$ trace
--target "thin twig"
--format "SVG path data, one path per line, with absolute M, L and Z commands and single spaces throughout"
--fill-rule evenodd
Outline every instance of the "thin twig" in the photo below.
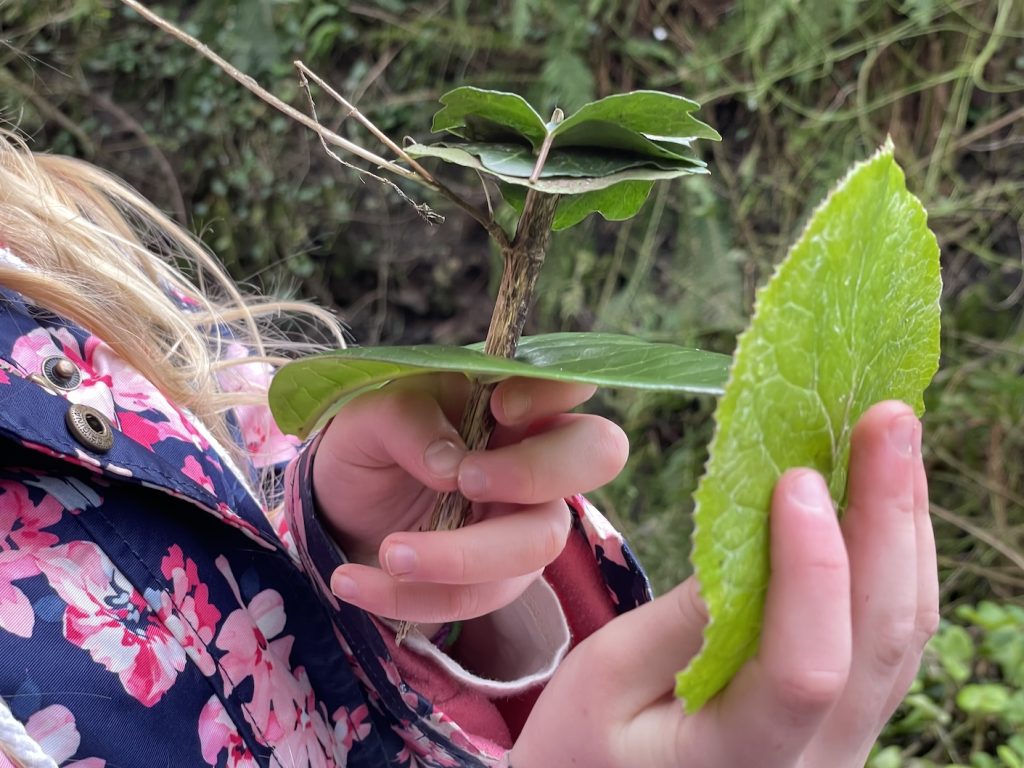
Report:
M 443 216 L 433 211 L 428 205 L 417 203 L 392 181 L 364 169 L 359 168 L 341 158 L 338 154 L 331 150 L 323 136 L 319 135 L 321 144 L 328 155 L 338 163 L 359 173 L 366 174 L 395 191 L 401 198 L 411 205 L 424 220 L 430 224 L 441 223 L 445 220 Z M 314 121 L 320 124 L 315 105 L 307 77 L 308 70 L 299 62 L 295 62 L 299 72 L 299 81 L 306 94 L 311 115 Z
M 507 238 L 504 232 L 493 218 L 492 212 L 486 215 L 434 177 L 402 148 L 383 132 L 359 110 L 309 68 L 300 60 L 295 60 L 294 64 L 301 74 L 307 76 L 331 97 L 347 110 L 347 116 L 352 116 L 365 127 L 380 141 L 406 163 L 435 189 L 465 211 L 484 228 L 500 247 L 507 245 Z
M 416 173 L 395 164 L 342 137 L 281 100 L 259 85 L 255 79 L 236 68 L 213 51 L 206 45 L 148 9 L 136 0 L 121 0 L 121 2 L 134 10 L 151 23 L 192 48 L 216 65 L 223 71 L 262 100 L 301 124 L 317 133 L 323 139 L 363 159 L 402 177 L 435 189 L 437 185 Z
M 301 74 L 307 77 L 320 87 L 332 98 L 344 107 L 352 117 L 365 127 L 382 143 L 404 161 L 408 163 L 411 168 L 429 182 L 436 186 L 437 182 L 429 172 L 420 165 L 389 137 L 381 131 L 353 105 L 314 72 L 307 67 L 301 60 L 295 60 L 293 64 Z
M 994 535 L 975 525 L 963 517 L 951 511 L 932 503 L 929 508 L 932 514 L 964 531 L 1003 555 L 1024 573 L 1024 554 L 1014 548 Z

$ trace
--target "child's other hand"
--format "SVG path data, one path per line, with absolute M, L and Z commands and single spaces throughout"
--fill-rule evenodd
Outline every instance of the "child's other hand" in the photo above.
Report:
M 690 718 L 672 694 L 674 675 L 699 650 L 706 616 L 692 578 L 670 593 L 611 622 L 571 652 L 544 691 L 509 758 L 514 768 L 578 765 L 593 768 L 737 768 L 861 768 L 876 737 L 915 678 L 924 645 L 936 629 L 939 617 L 936 559 L 920 445 L 920 424 L 906 404 L 889 402 L 876 405 L 861 419 L 853 434 L 847 511 L 840 526 L 821 477 L 805 469 L 786 472 L 775 489 L 771 515 L 771 570 L 760 649 L 724 690 Z
M 461 375 L 434 375 L 403 381 L 359 398 L 328 426 L 314 458 L 313 479 L 316 501 L 350 563 L 335 570 L 331 588 L 343 599 L 380 616 L 425 624 L 477 617 L 512 602 L 563 549 L 571 524 L 565 497 L 595 489 L 613 479 L 623 467 L 629 450 L 626 436 L 616 425 L 598 416 L 565 413 L 591 397 L 595 387 L 530 379 L 510 379 L 500 383 L 491 396 L 491 407 L 498 424 L 487 451 L 467 453 L 454 424 L 458 424 L 470 386 Z M 458 531 L 420 532 L 428 523 L 438 492 L 457 489 L 474 502 L 471 523 Z

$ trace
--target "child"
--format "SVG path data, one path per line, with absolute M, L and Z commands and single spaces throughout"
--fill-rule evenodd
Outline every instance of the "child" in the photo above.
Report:
M 509 766 L 516 768 L 860 767 L 877 734 L 906 691 L 937 620 L 937 583 L 917 420 L 904 404 L 882 403 L 869 410 L 854 432 L 847 515 L 840 527 L 820 476 L 806 470 L 789 471 L 778 483 L 772 509 L 772 575 L 760 650 L 726 690 L 691 718 L 671 695 L 673 676 L 699 648 L 705 618 L 693 579 L 655 601 L 623 541 L 580 495 L 614 478 L 628 453 L 622 431 L 597 416 L 567 413 L 591 394 L 589 387 L 516 379 L 499 384 L 490 403 L 499 424 L 489 451 L 467 454 L 454 427 L 467 390 L 462 378 L 436 376 L 388 387 L 352 403 L 306 446 L 278 433 L 264 406 L 268 372 L 286 356 L 319 347 L 287 342 L 271 325 L 283 312 L 342 341 L 337 322 L 313 306 L 243 297 L 200 245 L 137 195 L 85 162 L 31 153 L 15 136 L 0 141 L 0 670 L 0 766 Z M 457 488 L 474 501 L 473 524 L 452 533 L 419 532 L 437 491 Z M 401 647 L 394 642 L 397 619 L 419 624 Z

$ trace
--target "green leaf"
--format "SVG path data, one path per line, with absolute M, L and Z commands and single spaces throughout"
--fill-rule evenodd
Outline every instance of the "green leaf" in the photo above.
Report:
M 609 96 L 587 105 L 563 121 L 552 131 L 558 137 L 570 132 L 583 123 L 590 121 L 599 121 L 616 124 L 635 132 L 649 135 L 699 138 L 721 140 L 720 135 L 713 129 L 690 115 L 700 107 L 698 103 L 684 97 L 656 91 L 636 91 L 628 93 Z
M 534 182 L 529 179 L 530 172 L 526 171 L 528 156 L 524 147 L 513 145 L 428 145 L 414 144 L 404 148 L 413 158 L 434 157 L 488 174 L 507 183 L 531 188 L 550 194 L 575 195 L 606 188 L 624 181 L 650 180 L 654 181 L 686 175 L 708 173 L 703 163 L 665 160 L 658 158 L 621 159 L 611 155 L 579 153 L 562 161 L 556 160 L 552 170 L 551 164 L 546 164 L 544 173 Z M 504 171 L 512 170 L 515 175 Z
M 555 231 L 566 229 L 575 225 L 594 212 L 600 213 L 606 220 L 619 221 L 631 218 L 637 213 L 646 201 L 653 186 L 653 181 L 626 181 L 607 188 L 573 196 L 565 196 L 559 201 L 552 226 Z
M 680 142 L 656 142 L 642 134 L 611 122 L 592 120 L 576 125 L 567 131 L 556 130 L 551 146 L 553 150 L 577 147 L 587 147 L 618 151 L 640 157 L 658 157 L 674 160 L 697 160 L 696 155 L 688 144 Z
M 844 500 L 851 429 L 864 410 L 880 400 L 900 398 L 922 413 L 923 392 L 937 369 L 939 354 L 939 251 L 920 202 L 907 191 L 902 171 L 894 161 L 891 142 L 852 170 L 819 208 L 769 283 L 759 293 L 750 327 L 739 337 L 730 379 L 715 412 L 716 427 L 706 468 L 697 490 L 692 559 L 710 615 L 703 649 L 677 677 L 677 692 L 692 713 L 715 695 L 756 651 L 768 578 L 768 510 L 773 487 L 784 470 L 804 465 L 822 472 L 839 507 Z
M 516 94 L 481 89 L 465 86 L 445 93 L 439 100 L 446 106 L 435 114 L 432 127 L 433 132 L 447 131 L 468 139 L 478 138 L 473 133 L 473 116 L 484 118 L 492 125 L 498 125 L 510 128 L 530 142 L 536 150 L 540 147 L 548 132 L 545 122 L 524 98 Z M 484 140 L 490 140 L 487 135 L 478 137 Z
M 628 219 L 637 213 L 646 201 L 653 186 L 653 181 L 624 181 L 603 189 L 576 195 L 564 195 L 558 204 L 552 226 L 555 231 L 566 229 L 576 225 L 592 213 L 599 213 L 607 220 L 616 221 Z M 525 206 L 526 188 L 518 185 L 502 183 L 499 188 L 504 199 L 520 216 Z
M 986 683 L 982 684 L 969 684 L 962 687 L 956 697 L 957 706 L 963 711 L 970 714 L 987 715 L 999 715 L 1009 705 L 1011 696 L 1009 691 L 1005 686 L 993 683 Z
M 457 371 L 472 377 L 494 380 L 517 376 L 661 391 L 718 394 L 725 379 L 730 358 L 720 354 L 661 343 L 652 343 L 624 335 L 588 333 L 560 333 L 522 338 L 515 361 L 484 355 L 481 343 L 470 347 L 418 346 L 344 349 L 291 362 L 277 371 L 269 392 L 270 407 L 278 424 L 284 432 L 305 438 L 353 397 L 400 378 L 432 372 Z

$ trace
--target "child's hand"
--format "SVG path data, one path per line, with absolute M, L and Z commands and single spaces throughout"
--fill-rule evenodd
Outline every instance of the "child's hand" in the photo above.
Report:
M 313 479 L 316 501 L 351 563 L 336 570 L 331 587 L 341 598 L 377 615 L 425 624 L 471 618 L 494 611 L 515 599 L 563 549 L 570 527 L 570 515 L 563 498 L 597 488 L 614 478 L 625 464 L 629 443 L 616 425 L 598 416 L 564 413 L 592 396 L 595 387 L 528 379 L 510 379 L 496 386 L 490 404 L 498 423 L 489 450 L 467 454 L 456 428 L 470 386 L 462 375 L 438 375 L 400 382 L 351 402 L 326 430 L 314 460 Z M 474 503 L 470 526 L 452 532 L 418 532 L 428 521 L 438 492 L 457 488 Z
M 774 492 L 771 522 L 771 573 L 760 648 L 726 689 L 690 718 L 672 694 L 674 675 L 699 650 L 705 614 L 692 578 L 665 596 L 616 619 L 571 652 L 541 696 L 509 758 L 513 768 L 579 765 L 589 768 L 738 768 L 861 768 L 877 735 L 915 678 L 924 645 L 936 629 L 939 617 L 936 559 L 920 445 L 920 424 L 906 405 L 888 401 L 873 407 L 861 420 L 853 434 L 847 512 L 840 526 L 821 477 L 804 469 L 787 472 Z

